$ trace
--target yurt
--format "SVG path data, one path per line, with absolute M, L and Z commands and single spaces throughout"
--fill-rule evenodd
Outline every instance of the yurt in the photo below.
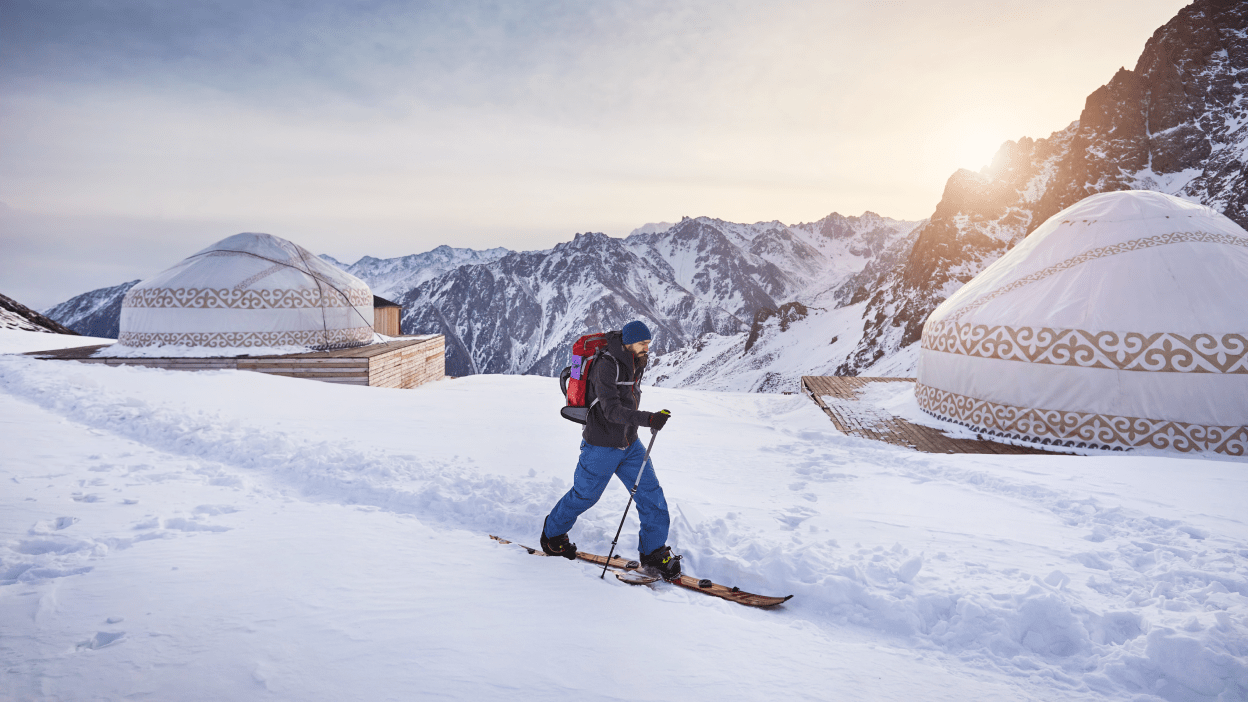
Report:
M 335 349 L 368 344 L 373 338 L 373 297 L 369 286 L 286 239 L 262 233 L 241 233 L 219 241 L 131 289 L 123 298 L 118 345 L 133 347 L 172 346 L 215 348 L 303 347 L 315 349 Z
M 1211 208 L 1152 191 L 1126 191 L 1093 195 L 1051 217 L 1022 242 L 955 293 L 930 315 L 923 329 L 916 385 L 917 402 L 924 411 L 989 435 L 1059 446 L 1119 450 L 1143 447 L 1176 451 L 1210 451 L 1242 456 L 1248 448 L 1248 232 Z

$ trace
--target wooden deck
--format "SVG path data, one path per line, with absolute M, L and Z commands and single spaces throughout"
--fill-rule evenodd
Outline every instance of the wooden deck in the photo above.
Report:
M 802 391 L 814 401 L 831 419 L 837 429 L 848 435 L 879 441 L 928 453 L 1031 454 L 1050 454 L 1054 452 L 984 440 L 953 438 L 934 428 L 915 424 L 859 401 L 859 393 L 871 383 L 892 382 L 914 383 L 914 378 L 857 377 L 845 376 L 803 376 L 801 383 Z
M 280 355 L 188 358 L 182 357 L 99 358 L 92 355 L 104 346 L 98 345 L 56 350 L 32 352 L 25 354 L 48 360 L 63 360 L 94 364 L 143 366 L 171 370 L 242 370 L 342 384 L 397 388 L 411 388 L 445 377 L 445 353 L 444 338 L 440 334 L 416 337 L 401 337 L 389 342 L 345 349 Z

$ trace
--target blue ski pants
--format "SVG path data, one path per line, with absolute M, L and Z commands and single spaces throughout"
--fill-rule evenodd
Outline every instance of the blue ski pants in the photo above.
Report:
M 559 500 L 546 519 L 545 534 L 550 537 L 568 533 L 580 515 L 596 504 L 614 474 L 631 491 L 646 450 L 639 438 L 626 449 L 599 447 L 582 441 L 579 461 L 574 474 L 573 487 Z M 650 553 L 666 544 L 670 523 L 668 508 L 662 489 L 655 474 L 652 461 L 647 461 L 635 498 L 641 525 L 639 536 L 639 551 L 643 554 Z

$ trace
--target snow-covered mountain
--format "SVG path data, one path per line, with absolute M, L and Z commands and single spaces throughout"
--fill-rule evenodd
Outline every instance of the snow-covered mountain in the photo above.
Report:
M 868 213 L 860 219 L 831 215 L 846 225 L 839 229 L 804 224 L 795 229 L 778 222 L 740 224 L 707 217 L 687 218 L 663 231 L 637 230 L 623 240 L 591 232 L 547 251 L 511 253 L 492 263 L 464 266 L 431 280 L 402 297 L 405 333 L 439 333 L 447 335 L 447 371 L 451 376 L 485 372 L 555 374 L 564 366 L 571 343 L 586 332 L 615 328 L 634 318 L 644 318 L 655 333 L 654 355 L 670 353 L 708 334 L 743 346 L 757 315 L 791 301 L 813 299 L 838 288 L 890 250 L 880 242 L 904 241 L 917 223 L 891 220 Z M 672 384 L 693 384 L 669 376 Z M 840 255 L 855 257 L 847 263 Z
M 917 223 L 890 219 L 868 212 L 857 218 L 833 214 L 816 222 L 788 226 L 777 221 L 743 224 L 708 217 L 686 218 L 673 225 L 645 225 L 623 239 L 588 232 L 546 251 L 514 252 L 501 248 L 479 251 L 442 246 L 425 253 L 390 259 L 364 258 L 348 266 L 328 256 L 321 257 L 367 282 L 376 294 L 404 305 L 403 332 L 447 335 L 447 374 L 501 373 L 558 374 L 574 339 L 590 331 L 617 328 L 631 319 L 644 318 L 655 333 L 655 356 L 676 351 L 705 336 L 716 350 L 745 349 L 745 361 L 725 367 L 719 357 L 684 353 L 692 367 L 667 374 L 667 384 L 752 390 L 780 388 L 799 375 L 842 363 L 857 340 L 860 318 L 839 310 L 828 320 L 822 315 L 844 304 L 858 279 L 878 268 L 889 269 L 909 250 Z M 48 310 L 48 315 L 85 334 L 116 338 L 121 300 L 136 281 L 83 294 Z M 842 343 L 802 359 L 795 352 L 777 355 L 777 344 L 788 345 L 810 325 L 815 337 L 837 336 Z M 792 301 L 813 317 L 782 339 L 765 324 L 776 311 Z
M 75 332 L 56 321 L 0 293 L 0 329 L 43 332 L 74 335 Z
M 546 251 L 511 253 L 492 263 L 462 266 L 421 285 L 398 299 L 404 307 L 403 332 L 446 334 L 447 374 L 456 376 L 479 373 L 515 373 L 553 375 L 563 367 L 572 341 L 589 330 L 616 329 L 636 316 L 650 320 L 657 349 L 670 350 L 705 332 L 729 333 L 745 328 L 742 320 L 724 308 L 701 299 L 677 283 L 664 261 L 637 256 L 623 240 L 589 232 Z
M 117 338 L 119 334 L 119 320 L 122 301 L 126 293 L 141 281 L 134 280 L 115 286 L 98 289 L 73 297 L 44 311 L 46 316 L 85 336 L 105 338 Z
M 1151 36 L 1133 71 L 1124 68 L 1088 97 L 1078 121 L 1044 139 L 1025 138 L 1004 144 L 990 165 L 978 173 L 960 169 L 948 181 L 941 201 L 901 264 L 860 281 L 849 302 L 866 302 L 864 331 L 850 359 L 835 371 L 855 375 L 917 343 L 925 319 L 937 305 L 1055 213 L 1094 193 L 1130 189 L 1152 189 L 1203 203 L 1248 227 L 1248 104 L 1243 93 L 1248 80 L 1248 3 L 1219 0 L 1196 0 Z
M 382 259 L 365 256 L 353 264 L 346 265 L 326 255 L 320 257 L 368 283 L 374 294 L 391 300 L 417 287 L 424 282 L 461 266 L 492 262 L 512 251 L 501 247 L 483 250 L 453 247 L 442 245 L 430 251 L 396 258 Z
M 777 223 L 753 225 L 750 231 L 726 226 L 753 256 L 767 259 L 783 272 L 790 285 L 769 302 L 755 307 L 747 328 L 730 334 L 709 333 L 669 354 L 656 354 L 650 376 L 658 385 L 736 391 L 774 392 L 795 389 L 801 375 L 828 375 L 846 362 L 861 338 L 865 303 L 852 298 L 863 282 L 897 266 L 911 250 L 916 230 L 924 224 L 890 219 L 868 212 L 857 218 L 834 213 L 816 222 L 787 226 Z M 908 350 L 893 358 L 883 359 L 869 371 L 878 375 L 912 375 L 913 358 Z

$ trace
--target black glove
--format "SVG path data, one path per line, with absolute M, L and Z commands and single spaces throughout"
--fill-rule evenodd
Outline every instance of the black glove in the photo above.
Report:
M 664 427 L 671 415 L 669 410 L 664 409 L 657 413 L 651 413 L 648 423 L 652 430 L 656 432 L 660 430 Z

